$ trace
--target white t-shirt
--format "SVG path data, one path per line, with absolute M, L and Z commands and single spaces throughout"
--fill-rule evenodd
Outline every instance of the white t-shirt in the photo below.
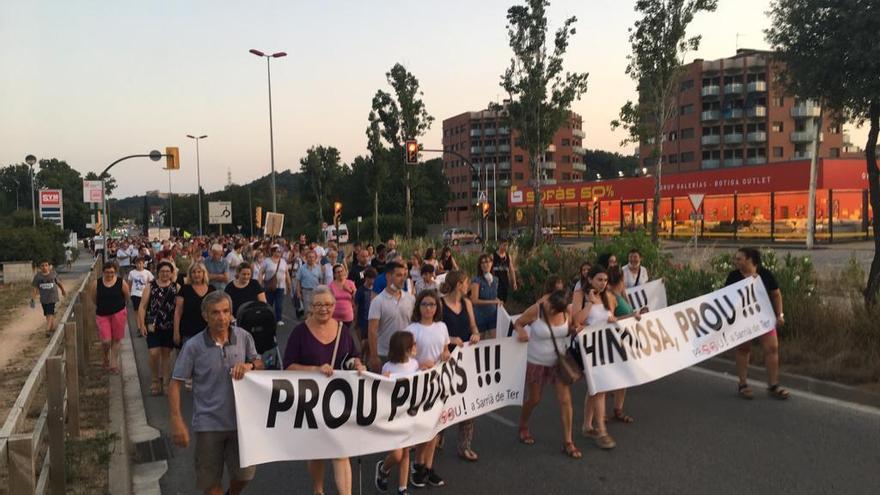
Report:
M 282 257 L 278 262 L 270 257 L 264 260 L 261 268 L 262 276 L 266 285 L 268 285 L 269 281 L 275 274 L 277 267 L 278 273 L 276 284 L 276 288 L 287 290 L 287 263 Z
M 416 347 L 416 362 L 421 363 L 431 361 L 437 364 L 443 351 L 450 342 L 447 326 L 442 321 L 426 326 L 417 322 L 412 323 L 405 329 L 414 335 Z
M 237 253 L 233 250 L 224 258 L 228 264 L 230 273 L 230 278 L 234 278 L 234 275 L 237 267 L 244 261 L 241 253 Z
M 127 267 L 131 265 L 132 258 L 131 251 L 127 248 L 121 248 L 117 250 L 117 262 L 120 267 Z
M 412 357 L 403 363 L 399 363 L 387 362 L 382 366 L 382 375 L 388 374 L 392 378 L 408 375 L 417 372 L 419 369 L 419 364 L 417 360 Z
M 527 349 L 527 361 L 530 363 L 545 366 L 553 366 L 557 363 L 558 357 L 554 348 L 554 338 L 556 339 L 555 343 L 560 353 L 565 353 L 569 344 L 569 327 L 567 319 L 564 324 L 553 326 L 553 333 L 551 337 L 550 329 L 544 319 L 538 319 L 528 326 L 529 339 Z
M 131 296 L 138 297 L 142 297 L 143 291 L 146 286 L 152 282 L 155 278 L 151 272 L 147 270 L 137 270 L 135 269 L 128 273 L 128 278 L 131 288 Z
M 623 270 L 625 287 L 627 288 L 631 288 L 645 283 L 649 280 L 647 270 L 645 267 L 640 265 L 639 269 L 639 273 L 635 274 L 631 271 L 630 267 L 627 263 L 622 269 Z M 638 283 L 635 282 L 638 278 Z

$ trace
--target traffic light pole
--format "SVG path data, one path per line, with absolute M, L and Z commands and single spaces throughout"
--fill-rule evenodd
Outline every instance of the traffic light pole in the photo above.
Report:
M 154 161 L 157 161 L 163 157 L 166 157 L 170 155 L 154 152 L 149 154 L 141 154 L 129 155 L 116 160 L 107 166 L 99 175 L 102 186 L 102 205 L 104 220 L 103 228 L 105 232 L 109 232 L 109 214 L 108 209 L 109 203 L 107 199 L 105 180 L 104 178 L 115 165 L 123 161 L 133 158 L 141 158 L 145 157 L 150 158 Z M 110 235 L 104 235 L 105 253 L 107 249 L 107 242 Z
M 461 159 L 471 167 L 472 171 L 476 173 L 478 178 L 478 185 L 480 181 L 479 179 L 481 172 L 468 158 L 459 153 L 455 151 L 440 149 L 422 149 L 421 152 L 428 152 L 453 155 Z M 488 236 L 487 227 L 486 225 L 486 230 L 484 230 L 483 235 L 484 242 Z M 485 187 L 488 189 L 488 179 Z M 478 227 L 481 223 L 478 219 Z M 485 174 L 488 176 L 488 173 Z M 478 191 L 479 193 L 479 186 Z

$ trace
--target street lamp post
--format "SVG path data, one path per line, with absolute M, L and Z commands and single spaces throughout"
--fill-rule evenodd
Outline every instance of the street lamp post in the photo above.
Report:
M 35 199 L 34 176 L 33 166 L 38 161 L 34 155 L 26 155 L 25 162 L 29 165 L 30 169 L 31 193 L 32 204 L 33 224 L 33 228 L 37 227 L 36 226 L 36 210 Z
M 260 57 L 266 58 L 267 64 L 268 95 L 269 101 L 269 115 L 270 141 L 271 185 L 272 207 L 273 212 L 277 212 L 276 193 L 276 180 L 274 158 L 274 140 L 272 110 L 271 81 L 270 59 L 284 57 L 288 54 L 284 52 L 277 52 L 270 55 L 255 49 L 250 49 L 249 52 Z
M 187 134 L 187 137 L 195 140 L 197 151 L 197 179 L 198 211 L 198 216 L 199 226 L 198 235 L 203 236 L 202 225 L 202 191 L 200 181 L 200 166 L 199 143 L 200 140 L 209 137 L 206 135 L 196 136 Z M 169 182 L 170 180 L 170 171 L 169 173 Z M 170 190 L 170 181 L 169 183 L 169 192 Z

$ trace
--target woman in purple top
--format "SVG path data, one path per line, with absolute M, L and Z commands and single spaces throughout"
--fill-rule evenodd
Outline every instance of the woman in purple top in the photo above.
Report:
M 288 339 L 284 355 L 285 369 L 290 370 L 319 372 L 331 377 L 335 370 L 349 370 L 366 371 L 349 330 L 343 328 L 343 324 L 332 318 L 336 302 L 332 291 L 326 286 L 321 285 L 314 289 L 310 314 L 307 319 L 293 329 Z M 336 486 L 339 493 L 350 494 L 352 477 L 349 458 L 332 459 Z M 313 493 L 324 493 L 323 484 L 325 465 L 323 460 L 308 461 L 308 468 L 313 484 Z

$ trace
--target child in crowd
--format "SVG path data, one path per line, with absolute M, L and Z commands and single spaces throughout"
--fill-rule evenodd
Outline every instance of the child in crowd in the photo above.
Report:
M 389 361 L 383 365 L 382 374 L 390 378 L 399 378 L 419 371 L 419 364 L 416 358 L 416 345 L 414 335 L 407 331 L 397 331 L 391 337 L 389 347 Z M 387 491 L 392 467 L 398 464 L 399 481 L 397 495 L 406 495 L 410 468 L 409 464 L 410 448 L 406 447 L 397 449 L 389 453 L 384 459 L 377 462 L 375 470 L 375 487 L 383 493 Z
M 439 290 L 439 286 L 436 281 L 436 268 L 431 264 L 424 263 L 420 269 L 420 278 L 415 283 L 415 293 L 416 295 L 420 293 L 424 290 Z

